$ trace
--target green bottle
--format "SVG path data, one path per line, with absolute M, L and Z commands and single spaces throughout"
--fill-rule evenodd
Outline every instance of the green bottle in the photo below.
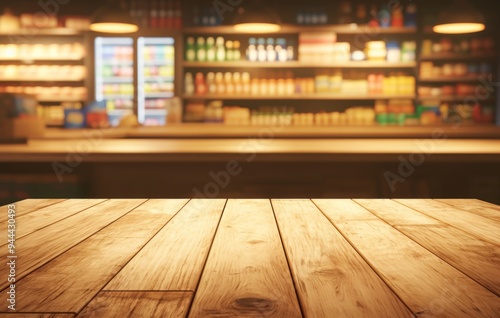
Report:
M 208 37 L 206 41 L 206 60 L 210 62 L 211 62 L 215 61 L 216 57 L 215 39 L 212 37 Z
M 224 38 L 222 37 L 217 37 L 216 42 L 216 60 L 220 62 L 225 61 L 226 59 L 226 52 L 224 44 Z
M 195 40 L 193 37 L 192 37 L 188 37 L 186 47 L 186 60 L 191 62 L 196 60 Z
M 202 37 L 198 37 L 197 42 L 196 51 L 197 61 L 206 61 L 206 52 L 205 39 Z

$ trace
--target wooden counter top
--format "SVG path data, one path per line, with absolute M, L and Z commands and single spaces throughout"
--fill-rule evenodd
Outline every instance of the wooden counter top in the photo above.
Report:
M 185 199 L 31 200 L 1 207 L 0 223 L 7 229 L 7 209 L 15 213 L 16 234 L 15 249 L 9 251 L 4 241 L 1 254 L 4 260 L 12 261 L 16 265 L 0 267 L 2 295 L 14 295 L 16 312 L 9 317 L 193 317 L 282 317 L 286 318 L 375 317 L 401 318 L 406 317 L 497 317 L 500 310 L 500 268 L 497 263 L 500 252 L 500 206 L 476 200 L 405 200 L 289 199 L 285 200 L 249 199 Z M 7 280 L 12 268 L 15 273 L 15 286 L 10 286 Z M 4 299 L 0 312 L 11 313 Z
M 85 162 L 156 162 L 181 161 L 202 162 L 231 160 L 262 161 L 348 161 L 369 162 L 380 161 L 397 162 L 400 155 L 409 156 L 413 154 L 423 154 L 425 162 L 465 162 L 469 161 L 482 162 L 500 162 L 500 140 L 450 139 L 267 139 L 263 138 L 249 139 L 104 139 L 90 137 L 86 139 L 64 140 L 30 140 L 28 144 L 12 145 L 0 145 L 0 162 L 42 162 L 65 161 L 68 155 L 80 155 Z
M 272 134 L 274 138 L 430 138 L 436 129 L 441 130 L 449 138 L 500 139 L 500 127 L 491 125 L 477 126 L 460 126 L 456 127 L 446 126 L 437 127 L 427 126 L 326 126 L 291 126 L 283 127 L 261 126 L 235 126 L 216 124 L 172 124 L 162 127 L 120 128 L 102 129 L 103 138 L 241 138 L 265 136 Z M 83 130 L 63 129 L 47 129 L 44 139 L 81 139 Z

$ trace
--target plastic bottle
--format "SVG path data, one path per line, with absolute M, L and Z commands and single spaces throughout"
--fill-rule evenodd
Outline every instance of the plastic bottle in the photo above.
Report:
M 256 45 L 257 41 L 255 38 L 250 38 L 249 41 L 249 46 L 247 50 L 247 60 L 254 62 L 258 60 L 258 54 Z
M 222 37 L 217 37 L 216 42 L 216 60 L 220 62 L 225 61 L 226 59 L 226 51 L 224 45 L 224 38 Z
M 233 60 L 237 61 L 241 60 L 241 54 L 240 47 L 241 45 L 239 41 L 234 41 L 233 44 Z
M 267 45 L 266 49 L 267 53 L 267 61 L 273 62 L 277 60 L 277 56 L 274 45 L 274 39 L 272 38 L 268 38 L 267 41 Z
M 206 54 L 205 39 L 202 37 L 198 37 L 197 42 L 196 49 L 197 61 L 206 61 Z
M 263 62 L 267 60 L 267 53 L 266 48 L 265 46 L 266 42 L 264 38 L 259 38 L 257 44 L 258 44 L 257 47 L 258 58 L 256 59 L 260 62 Z
M 407 27 L 416 27 L 417 25 L 417 8 L 416 4 L 411 3 L 406 5 L 404 19 L 404 26 Z
M 195 47 L 195 41 L 194 37 L 189 37 L 187 38 L 186 51 L 186 60 L 189 61 L 195 61 L 197 57 L 197 55 Z
M 226 56 L 226 60 L 229 61 L 233 61 L 234 59 L 234 52 L 233 47 L 234 47 L 233 43 L 235 42 L 229 40 L 225 42 Z
M 206 59 L 207 61 L 212 62 L 216 60 L 216 56 L 215 39 L 212 37 L 208 37 L 206 41 Z
M 277 44 L 275 48 L 275 50 L 277 54 L 277 60 L 281 62 L 285 62 L 289 59 L 288 58 L 286 47 L 286 39 L 282 38 L 278 38 L 280 39 L 277 39 Z

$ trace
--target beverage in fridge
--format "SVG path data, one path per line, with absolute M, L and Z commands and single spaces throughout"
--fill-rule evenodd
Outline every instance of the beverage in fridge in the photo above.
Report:
M 140 37 L 138 40 L 138 93 L 137 113 L 139 122 L 144 125 L 152 126 L 159 125 L 165 125 L 165 121 L 167 113 L 167 107 L 169 100 L 174 97 L 175 56 L 175 40 L 171 37 Z
M 134 42 L 133 38 L 125 37 L 95 37 L 95 81 L 96 85 L 95 96 L 97 102 L 103 102 L 106 106 L 110 123 L 113 126 L 117 126 L 123 116 L 134 113 L 134 92 L 135 88 L 134 81 Z

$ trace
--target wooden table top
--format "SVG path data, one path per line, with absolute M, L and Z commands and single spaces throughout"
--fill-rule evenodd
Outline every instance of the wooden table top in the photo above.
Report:
M 296 199 L 191 199 L 68 199 L 30 199 L 14 203 L 16 231 L 15 249 L 10 254 L 5 236 L 1 250 L 3 262 L 15 260 L 15 285 L 12 292 L 8 278 L 13 266 L 1 266 L 0 271 L 3 303 L 0 312 L 11 313 L 4 295 L 14 294 L 16 314 L 0 314 L 4 317 L 279 317 L 287 318 L 300 317 L 500 317 L 500 206 L 477 200 L 434 200 L 406 199 L 402 200 Z M 10 221 L 7 205 L 0 208 L 0 222 L 4 231 Z

